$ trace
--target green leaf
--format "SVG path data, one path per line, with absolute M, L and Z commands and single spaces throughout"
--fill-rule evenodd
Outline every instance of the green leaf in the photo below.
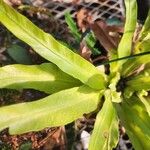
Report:
M 142 30 L 139 36 L 139 38 L 135 45 L 135 52 L 137 53 L 150 51 L 150 9 L 146 20 L 144 25 L 143 26 Z
M 131 75 L 131 74 L 137 70 L 142 66 L 147 64 L 150 63 L 150 59 L 148 58 L 150 58 L 150 54 L 148 54 L 146 55 L 140 56 L 136 58 L 130 59 L 124 63 L 122 68 L 123 68 L 121 71 L 121 73 L 122 77 L 126 77 Z
M 90 63 L 77 54 L 76 54 L 69 49 L 65 46 L 61 44 L 49 34 L 45 33 L 40 29 L 37 27 L 30 21 L 27 18 L 20 14 L 12 8 L 4 3 L 3 0 L 0 0 L 0 20 L 14 35 L 28 44 L 40 55 L 44 58 L 52 62 L 58 66 L 61 70 L 67 73 L 75 78 L 79 79 L 79 80 L 93 88 L 98 89 L 102 89 L 105 87 L 104 74 L 102 73 Z
M 91 32 L 90 32 L 86 34 L 88 35 L 85 36 L 85 40 L 87 45 L 91 50 L 93 55 L 98 55 L 102 53 L 98 50 L 99 49 L 94 47 L 96 43 L 96 40 L 94 34 Z
M 126 85 L 130 88 L 135 90 L 133 91 L 137 91 L 146 90 L 146 91 L 150 90 L 150 68 L 148 71 L 147 69 L 144 73 L 132 78 L 126 82 Z
M 128 81 L 127 83 L 127 87 L 128 86 L 136 91 L 146 90 L 150 90 L 150 77 L 138 77 L 140 78 L 137 77 L 133 79 Z
M 143 26 L 141 33 L 140 33 L 138 41 L 135 43 L 135 53 L 138 53 L 150 51 L 149 47 L 150 49 L 150 10 L 147 17 L 147 18 L 144 25 Z
M 22 47 L 18 45 L 13 45 L 7 49 L 7 53 L 11 56 L 12 59 L 13 57 L 13 61 L 14 60 L 18 63 L 23 64 L 27 64 L 25 65 L 29 64 L 28 65 L 32 63 L 31 57 L 30 56 L 27 51 L 27 50 Z
M 100 98 L 102 94 L 100 91 L 96 91 L 92 89 L 87 86 L 80 86 L 82 87 L 77 87 L 59 92 L 42 99 L 37 101 L 24 103 L 8 106 L 7 106 L 0 108 L 0 130 L 9 127 L 9 130 L 10 134 L 19 134 L 31 131 L 37 131 L 47 127 L 59 126 L 67 124 L 82 116 L 82 115 L 93 111 L 97 108 L 100 101 Z
M 66 13 L 65 14 L 65 20 L 68 26 L 71 31 L 71 32 L 77 41 L 78 42 L 80 43 L 81 35 L 78 30 L 77 26 L 75 22 L 72 18 L 70 13 L 68 12 Z
M 122 101 L 124 102 L 120 104 L 116 104 L 119 117 L 120 117 L 120 121 L 121 120 L 132 143 L 134 148 L 137 150 L 148 150 L 150 147 L 150 118 L 148 114 L 145 109 L 144 105 L 142 103 L 136 96 L 132 96 L 130 99 Z
M 133 89 L 129 87 L 128 87 L 124 89 L 124 93 L 123 94 L 124 98 L 130 99 L 129 98 L 135 93 L 134 89 Z
M 111 96 L 112 102 L 116 103 L 120 103 L 122 100 L 121 96 L 121 92 L 119 92 L 111 90 Z
M 25 142 L 27 143 L 23 143 L 20 147 L 19 150 L 28 150 L 32 149 L 32 143 L 30 142 Z
M 123 57 L 128 56 L 131 54 L 132 44 L 132 40 L 136 25 L 137 19 L 137 5 L 136 0 L 125 0 L 126 12 L 126 21 L 125 25 L 124 32 L 123 36 L 118 47 L 118 56 L 119 58 Z
M 140 93 L 139 92 L 138 96 L 142 103 L 144 104 L 148 114 L 149 114 L 150 117 L 150 96 L 147 95 L 145 96 Z
M 109 86 L 107 87 L 109 87 L 111 92 L 110 93 L 112 101 L 113 102 L 120 103 L 122 101 L 121 98 L 121 92 L 117 92 L 117 88 L 116 88 L 118 83 L 120 79 L 120 73 L 116 72 L 118 73 L 112 74 L 112 75 Z
M 47 93 L 52 93 L 57 92 L 61 90 L 77 86 L 81 85 L 81 82 L 66 74 L 59 69 L 56 65 L 48 63 L 43 63 L 45 64 L 37 65 L 33 65 L 29 66 L 23 65 L 16 64 L 18 65 L 11 65 L 5 66 L 0 68 L 0 88 L 22 89 L 28 88 L 30 88 L 46 92 Z
M 149 33 L 150 35 L 150 10 L 149 10 L 147 18 L 141 32 L 139 36 L 139 40 L 142 41 Z
M 89 150 L 97 150 L 99 147 L 102 150 L 112 150 L 112 148 L 115 148 L 117 144 L 119 139 L 118 126 L 118 120 L 116 112 L 111 101 L 110 92 L 111 91 L 106 91 L 105 94 L 105 101 L 101 110 L 97 115 L 96 120 L 94 127 L 94 132 L 93 130 L 92 136 L 90 140 Z
M 137 43 L 136 47 L 135 48 L 136 53 L 137 52 L 141 52 L 139 53 L 144 52 L 150 52 L 150 36 L 149 39 L 144 40 L 141 42 Z

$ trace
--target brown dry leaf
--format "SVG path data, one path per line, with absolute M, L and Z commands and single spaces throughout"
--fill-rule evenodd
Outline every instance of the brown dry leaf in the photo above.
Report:
M 140 33 L 142 29 L 142 25 L 141 24 L 137 24 L 136 30 L 135 30 L 133 38 L 133 42 L 136 43 L 138 41 Z
M 22 4 L 22 0 L 3 0 L 9 5 L 14 6 L 18 6 Z
M 5 52 L 6 48 L 5 47 L 1 47 L 0 50 L 0 64 L 4 61 L 8 60 L 7 59 L 5 55 L 3 53 Z
M 83 8 L 78 11 L 76 16 L 77 20 L 77 24 L 81 31 L 83 32 L 87 31 L 85 30 L 89 28 L 89 23 L 92 23 L 93 19 L 92 20 L 92 16 L 88 10 L 84 8 Z
M 112 50 L 116 50 L 119 42 L 121 38 L 120 32 L 122 35 L 123 31 L 123 27 L 121 26 L 114 26 L 116 25 L 108 26 L 104 21 L 100 20 L 102 21 L 98 21 L 92 24 L 91 23 L 91 28 L 93 31 L 97 39 L 98 39 L 100 43 L 103 47 L 101 50 L 101 55 L 97 57 L 92 60 L 93 62 L 94 63 L 107 61 L 109 56 L 108 57 L 108 52 Z M 109 73 L 108 68 L 109 68 L 108 64 L 106 67 L 105 65 L 105 72 L 108 73 Z
M 106 0 L 97 0 L 100 2 L 104 2 L 108 0 Z
M 65 150 L 66 148 L 66 143 L 65 132 L 65 128 L 63 127 L 59 127 L 54 133 L 49 135 L 44 139 L 40 142 L 42 143 L 43 142 L 45 143 L 43 149 L 44 150 L 53 150 L 55 148 L 56 150 L 56 148 L 60 150 Z
M 107 60 L 108 59 L 107 56 L 99 56 L 95 58 L 92 60 L 92 62 L 93 64 L 97 62 L 103 62 Z
M 38 136 L 35 134 L 34 133 L 31 137 L 32 144 L 32 148 L 38 147 Z
M 72 3 L 74 4 L 78 4 L 82 1 L 78 0 L 72 0 Z
M 12 145 L 12 149 L 14 150 L 18 150 L 19 148 L 18 139 L 16 135 L 15 135 L 11 137 Z
M 45 128 L 44 130 L 36 132 L 31 132 L 19 135 L 9 135 L 8 130 L 8 129 L 1 131 L 0 136 L 0 140 L 2 143 L 3 144 L 10 145 L 11 149 L 12 150 L 18 150 L 21 145 L 27 142 L 31 142 L 32 144 L 32 149 L 36 150 L 40 149 L 45 150 L 51 150 L 59 148 L 57 149 L 62 150 L 66 150 L 66 141 L 65 128 L 63 127 L 60 127 L 56 128 Z
M 107 52 L 113 49 L 116 49 L 117 45 L 117 43 L 109 34 L 109 33 L 106 23 L 103 21 L 99 21 L 97 22 L 96 22 L 92 24 L 91 23 L 91 28 L 93 31 L 96 37 L 99 41 L 103 47 L 104 47 Z
M 119 26 L 113 25 L 111 26 L 107 26 L 107 30 L 110 32 L 123 33 L 124 31 L 124 30 L 123 26 Z
M 92 52 L 91 51 L 86 45 L 82 45 L 82 42 L 81 44 L 82 46 L 80 48 L 80 55 L 87 60 L 91 62 L 91 56 Z
M 123 26 L 119 26 L 114 25 L 110 26 L 107 26 L 107 30 L 109 31 L 109 34 L 113 40 L 116 47 L 117 47 L 121 39 L 121 35 L 119 34 L 123 34 L 124 30 L 124 27 Z

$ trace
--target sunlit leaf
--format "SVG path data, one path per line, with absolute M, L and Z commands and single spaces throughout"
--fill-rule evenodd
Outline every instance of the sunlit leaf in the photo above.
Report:
M 139 53 L 144 52 L 148 52 L 149 51 L 150 53 L 150 36 L 149 39 L 144 40 L 138 43 L 137 43 L 135 51 L 137 52 L 141 52 Z
M 139 36 L 139 38 L 135 45 L 135 53 L 146 52 L 146 51 L 150 51 L 150 10 L 147 17 L 147 18 L 144 25 L 143 26 L 142 30 Z
M 11 65 L 5 66 L 0 68 L 0 88 L 23 89 L 28 88 L 39 90 L 48 93 L 52 93 L 57 92 L 61 90 L 77 86 L 81 85 L 81 82 L 66 74 L 59 69 L 56 65 L 48 63 L 43 63 L 45 64 L 37 65 L 33 65 L 29 66 L 25 65 L 18 65 L 20 64 L 15 65 Z
M 136 91 L 146 90 L 146 91 L 150 90 L 150 69 L 148 70 L 147 70 L 143 73 L 131 78 L 131 79 L 126 82 L 127 87 L 132 88 L 130 89 L 134 89 L 134 91 Z
M 138 96 L 142 103 L 144 104 L 147 111 L 150 117 L 150 96 L 148 95 L 145 96 L 139 93 Z
M 45 33 L 40 29 L 37 27 L 30 21 L 25 17 L 9 6 L 4 3 L 3 0 L 0 0 L 0 20 L 14 35 L 28 44 L 40 55 L 46 59 L 52 62 L 58 66 L 61 70 L 76 78 L 93 88 L 97 89 L 101 89 L 105 87 L 104 74 L 99 72 L 92 64 L 85 60 L 80 56 L 76 54 L 69 49 L 65 46 L 61 44 L 49 34 Z
M 137 57 L 137 58 L 130 59 L 126 62 L 124 63 L 122 67 L 123 69 L 121 71 L 122 76 L 125 77 L 129 76 L 130 75 L 144 65 L 148 64 L 149 62 L 150 64 L 150 52 L 149 54 Z
M 118 127 L 118 120 L 116 112 L 111 101 L 110 91 L 106 91 L 105 94 L 105 101 L 101 110 L 97 115 L 96 120 L 94 127 L 94 128 L 90 142 L 89 149 L 90 150 L 97 150 L 99 147 L 102 150 L 111 150 L 116 147 L 119 138 Z
M 125 25 L 124 32 L 123 36 L 119 44 L 118 49 L 118 57 L 120 58 L 125 56 L 129 56 L 131 54 L 132 44 L 132 40 L 136 25 L 137 19 L 137 7 L 136 0 L 125 0 L 126 12 L 126 21 Z M 122 60 L 121 64 L 123 62 Z
M 139 38 L 141 42 L 149 33 L 150 35 L 150 10 L 149 10 L 147 18 L 141 32 Z
M 150 118 L 148 114 L 145 109 L 144 105 L 142 103 L 136 96 L 132 96 L 130 99 L 122 101 L 124 102 L 120 104 L 116 104 L 119 117 L 125 128 L 127 133 L 128 134 L 130 139 L 132 143 L 134 148 L 137 150 L 148 150 L 150 147 Z
M 100 101 L 101 93 L 90 88 L 86 86 L 81 86 L 83 87 L 77 87 L 59 92 L 49 96 L 37 101 L 24 103 L 8 106 L 7 106 L 0 108 L 0 130 L 9 127 L 9 132 L 12 134 L 19 134 L 31 131 L 37 131 L 42 129 L 46 127 L 60 126 L 71 122 L 80 117 L 84 114 L 88 113 L 97 109 L 98 105 Z
M 117 88 L 116 88 L 118 83 L 120 79 L 120 75 L 118 72 L 114 74 L 111 78 L 110 82 L 109 87 L 111 91 L 110 93 L 112 101 L 113 102 L 117 102 L 117 103 L 121 102 L 121 93 L 119 92 L 117 92 Z

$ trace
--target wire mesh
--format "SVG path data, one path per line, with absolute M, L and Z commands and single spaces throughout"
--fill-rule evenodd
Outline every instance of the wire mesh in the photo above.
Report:
M 60 21 L 61 24 L 65 23 L 64 14 L 68 11 L 71 13 L 72 17 L 75 17 L 78 10 L 82 8 L 88 9 L 91 14 L 92 14 L 93 18 L 93 20 L 100 19 L 105 19 L 113 17 L 121 18 L 123 15 L 124 14 L 122 5 L 123 1 L 124 0 L 91 0 L 93 1 L 87 0 L 50 0 L 52 1 L 48 1 L 44 3 L 43 2 L 43 6 L 48 8 L 50 9 L 53 16 Z

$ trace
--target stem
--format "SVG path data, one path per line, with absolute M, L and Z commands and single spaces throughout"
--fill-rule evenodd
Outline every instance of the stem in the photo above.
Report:
M 99 67 L 100 65 L 104 65 L 109 64 L 114 62 L 123 60 L 127 59 L 131 59 L 141 56 L 145 55 L 149 55 L 150 53 L 150 51 L 146 52 L 145 52 L 133 55 L 123 57 L 115 59 L 101 63 L 100 62 Z

